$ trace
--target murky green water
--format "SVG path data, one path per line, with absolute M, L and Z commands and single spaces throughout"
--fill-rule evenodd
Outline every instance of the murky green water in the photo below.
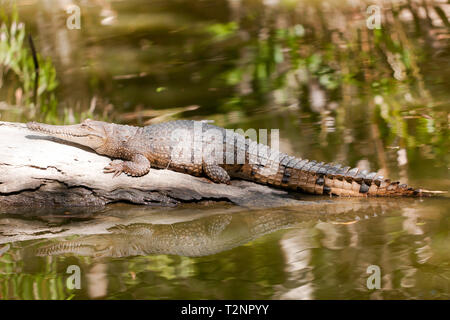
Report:
M 376 299 L 448 299 L 450 286 L 449 225 L 449 201 L 435 199 L 404 201 L 373 201 L 340 200 L 338 206 L 321 198 L 318 204 L 311 206 L 264 210 L 248 210 L 222 205 L 173 209 L 153 209 L 112 207 L 90 219 L 58 218 L 23 221 L 16 217 L 1 218 L 2 243 L 9 237 L 35 240 L 9 242 L 7 250 L 0 259 L 1 273 L 0 281 L 2 298 L 51 299 L 79 298 L 174 299 Z M 68 268 L 72 265 L 79 266 L 81 274 L 81 289 L 67 290 Z M 380 267 L 381 288 L 369 290 L 367 286 L 368 268 L 373 265 Z
M 52 91 L 42 93 L 42 103 L 57 100 L 57 108 L 24 108 L 29 95 L 18 76 L 4 68 L 0 97 L 8 106 L 0 105 L 0 121 L 23 121 L 37 118 L 50 122 L 75 122 L 88 116 L 111 121 L 141 125 L 181 118 L 214 120 L 216 124 L 231 128 L 280 129 L 281 151 L 306 158 L 367 168 L 403 182 L 428 189 L 448 190 L 450 160 L 449 155 L 450 59 L 448 23 L 448 5 L 421 10 L 394 2 L 394 8 L 385 8 L 381 29 L 373 31 L 365 27 L 365 3 L 352 5 L 339 1 L 325 1 L 320 5 L 312 1 L 269 1 L 264 5 L 258 1 L 94 1 L 81 5 L 81 29 L 67 30 L 65 9 L 51 1 L 28 1 L 18 1 L 19 19 L 31 31 L 39 53 L 51 59 L 57 74 L 58 86 Z M 145 208 L 118 204 L 101 210 L 81 210 L 0 215 L 0 299 L 128 298 L 133 299 L 226 299 L 450 299 L 450 199 L 346 199 L 306 197 L 314 202 L 304 206 L 260 210 L 233 206 L 229 204 L 185 205 L 178 208 Z M 380 267 L 381 289 L 367 289 L 367 268 L 373 265 Z M 80 266 L 81 289 L 67 289 L 69 265 Z

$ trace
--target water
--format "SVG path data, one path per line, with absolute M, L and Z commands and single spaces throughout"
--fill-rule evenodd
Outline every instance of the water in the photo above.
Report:
M 408 16 L 408 8 L 402 9 L 398 19 L 390 14 L 399 7 L 387 10 L 380 31 L 368 31 L 364 26 L 364 2 L 358 8 L 326 1 L 321 7 L 309 1 L 271 5 L 253 1 L 234 2 L 184 1 L 122 1 L 82 3 L 81 30 L 68 30 L 65 26 L 67 13 L 50 1 L 18 1 L 19 19 L 31 30 L 39 53 L 50 58 L 56 69 L 59 84 L 54 92 L 58 101 L 57 112 L 45 114 L 23 107 L 28 92 L 17 92 L 21 82 L 10 72 L 0 88 L 0 98 L 11 106 L 0 110 L 2 121 L 26 121 L 38 116 L 49 122 L 75 122 L 88 116 L 123 123 L 143 125 L 174 119 L 208 119 L 228 128 L 280 129 L 280 150 L 296 156 L 376 170 L 394 179 L 428 189 L 449 190 L 448 124 L 450 69 L 449 30 L 433 10 L 416 25 Z M 450 286 L 449 225 L 449 199 L 344 199 L 321 197 L 305 197 L 315 203 L 296 207 L 264 209 L 240 208 L 227 203 L 183 205 L 177 208 L 148 208 L 119 204 L 102 209 L 75 209 L 0 215 L 0 299 L 81 299 L 85 298 L 132 299 L 449 299 Z M 81 290 L 69 290 L 66 285 L 70 264 L 81 267 Z M 367 267 L 380 266 L 382 288 L 369 290 Z M 76 250 L 44 249 L 69 239 L 90 244 Z M 129 229 L 117 225 L 133 225 Z
M 449 201 L 436 199 L 404 201 L 394 204 L 390 201 L 376 200 L 360 202 L 356 200 L 340 200 L 338 206 L 334 203 L 325 204 L 321 198 L 315 206 L 260 210 L 245 210 L 225 205 L 201 208 L 155 209 L 112 207 L 90 219 L 67 219 L 48 221 L 22 221 L 18 218 L 1 218 L 2 233 L 15 234 L 10 228 L 23 230 L 19 237 L 37 239 L 25 241 L 14 241 L 0 259 L 2 269 L 1 286 L 2 298 L 48 299 L 85 298 L 132 299 L 334 299 L 448 299 L 450 280 L 449 250 Z M 67 269 L 71 264 L 81 267 L 81 290 L 66 289 Z M 381 272 L 381 289 L 367 289 L 367 267 L 377 265 Z M 69 238 L 83 245 L 62 248 L 58 243 Z M 132 225 L 128 229 L 102 230 L 118 224 Z M 78 236 L 57 236 L 69 232 L 78 233 Z M 45 241 L 37 238 L 52 238 Z

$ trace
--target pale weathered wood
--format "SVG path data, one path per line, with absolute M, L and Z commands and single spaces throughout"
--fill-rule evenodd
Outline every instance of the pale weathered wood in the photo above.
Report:
M 293 198 L 287 192 L 244 181 L 233 181 L 231 185 L 215 184 L 206 179 L 166 170 L 152 169 L 148 175 L 138 178 L 130 177 L 123 174 L 115 178 L 110 174 L 104 174 L 103 169 L 111 160 L 107 157 L 101 156 L 86 148 L 38 133 L 27 129 L 25 124 L 19 123 L 0 122 L 0 209 L 17 210 L 26 207 L 40 208 L 86 206 L 102 206 L 114 202 L 126 202 L 138 204 L 171 206 L 184 202 L 211 200 L 217 201 L 222 200 L 245 206 L 277 206 L 303 203 Z

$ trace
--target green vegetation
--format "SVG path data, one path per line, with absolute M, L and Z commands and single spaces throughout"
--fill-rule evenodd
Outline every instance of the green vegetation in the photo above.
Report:
M 262 114 L 273 119 L 287 116 L 292 120 L 282 125 L 294 136 L 301 131 L 305 141 L 314 141 L 329 150 L 324 154 L 314 153 L 308 156 L 330 161 L 344 141 L 355 141 L 349 147 L 355 150 L 362 141 L 377 145 L 372 154 L 349 154 L 348 162 L 352 163 L 363 156 L 373 159 L 373 166 L 387 168 L 389 155 L 382 152 L 383 147 L 406 149 L 409 156 L 433 159 L 443 174 L 448 162 L 449 135 L 448 124 L 450 69 L 450 49 L 448 44 L 449 22 L 445 12 L 439 4 L 416 1 L 384 3 L 381 12 L 381 28 L 370 30 L 366 25 L 368 1 L 362 1 L 352 4 L 330 1 L 282 1 L 274 5 L 266 5 L 260 1 L 246 1 L 232 6 L 226 1 L 219 1 L 213 15 L 207 19 L 191 3 L 146 4 L 139 13 L 139 21 L 155 21 L 136 26 L 132 10 L 121 16 L 121 1 L 108 9 L 112 16 L 121 17 L 109 29 L 97 18 L 105 8 L 83 8 L 85 18 L 81 30 L 67 30 L 65 23 L 66 15 L 62 7 L 39 9 L 40 15 L 49 17 L 49 24 L 45 24 L 19 5 L 18 9 L 2 10 L 0 56 L 0 98 L 8 107 L 0 113 L 2 120 L 26 121 L 30 119 L 56 123 L 75 123 L 87 117 L 139 125 L 180 118 L 209 118 L 224 126 L 261 126 Z M 36 40 L 40 68 L 38 98 L 35 105 L 33 93 L 36 74 L 26 31 Z M 307 131 L 301 125 L 313 125 L 314 131 Z M 280 127 L 274 120 L 266 127 Z M 39 52 L 46 52 L 45 60 Z
M 37 59 L 39 67 L 39 73 L 36 72 L 36 67 L 33 60 L 33 55 L 32 51 L 27 43 L 27 33 L 25 24 L 20 22 L 16 9 L 9 15 L 2 10 L 0 17 L 2 23 L 0 27 L 0 89 L 5 85 L 6 97 L 1 97 L 8 99 L 14 92 L 14 98 L 7 102 L 16 105 L 15 111 L 24 112 L 27 117 L 32 118 L 38 117 L 47 120 L 55 119 L 57 115 L 57 101 L 55 93 L 58 83 L 56 76 L 56 71 L 50 59 L 44 59 L 41 55 L 37 54 Z M 40 77 L 36 83 L 37 73 Z M 34 87 L 38 84 L 37 88 Z

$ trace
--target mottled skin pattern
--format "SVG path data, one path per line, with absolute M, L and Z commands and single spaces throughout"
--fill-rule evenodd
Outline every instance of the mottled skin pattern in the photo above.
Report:
M 41 256 L 73 254 L 98 258 L 103 257 L 119 257 L 154 254 L 172 254 L 186 256 L 204 256 L 218 253 L 244 244 L 248 242 L 281 229 L 294 228 L 311 228 L 319 222 L 332 222 L 336 224 L 345 224 L 380 216 L 392 209 L 397 209 L 403 207 L 401 201 L 389 201 L 378 199 L 371 201 L 365 201 L 361 199 L 355 199 L 351 201 L 340 201 L 338 206 L 329 203 L 319 201 L 309 205 L 307 213 L 283 208 L 276 210 L 256 210 L 217 214 L 187 221 L 171 223 L 136 223 L 125 225 L 117 225 L 107 229 L 108 233 L 87 235 L 68 240 L 64 238 L 53 238 L 49 241 L 40 242 L 35 246 L 27 246 L 33 254 Z
M 313 194 L 324 194 L 344 196 L 415 196 L 430 195 L 436 192 L 411 188 L 406 185 L 391 181 L 375 173 L 339 165 L 298 158 L 276 151 L 263 144 L 259 144 L 236 133 L 231 133 L 223 128 L 200 122 L 188 120 L 181 120 L 141 127 L 112 124 L 88 119 L 79 125 L 57 126 L 31 122 L 27 124 L 27 128 L 92 148 L 98 153 L 115 158 L 105 169 L 104 173 L 113 173 L 115 177 L 123 172 L 131 176 L 138 177 L 147 174 L 151 168 L 165 168 L 198 176 L 204 175 L 216 183 L 229 183 L 231 178 L 244 179 L 281 188 Z M 180 150 L 180 141 L 182 146 L 193 152 L 185 158 Z M 214 135 L 207 135 L 212 130 L 220 135 L 213 139 Z M 236 161 L 240 155 L 245 155 L 245 161 Z
M 255 227 L 243 225 L 239 228 L 230 225 L 233 219 L 232 215 L 217 215 L 186 222 L 182 222 L 171 224 L 152 224 L 140 223 L 125 226 L 121 225 L 108 229 L 112 234 L 93 235 L 70 241 L 62 241 L 57 244 L 52 244 L 38 249 L 36 254 L 41 256 L 73 253 L 81 255 L 101 257 L 106 256 L 123 257 L 121 256 L 156 254 L 173 254 L 185 256 L 204 256 L 227 250 L 250 241 L 254 238 L 278 229 L 289 226 L 296 218 L 272 220 L 269 216 L 258 218 L 268 226 L 264 229 L 256 224 Z M 241 220 L 237 221 L 242 224 Z
M 188 221 L 169 224 L 160 224 L 138 223 L 126 225 L 118 225 L 108 229 L 109 233 L 84 236 L 71 240 L 56 239 L 57 241 L 38 247 L 34 253 L 39 256 L 58 255 L 71 253 L 79 255 L 98 257 L 118 257 L 153 254 L 171 254 L 194 257 L 210 255 L 237 247 L 264 235 L 282 229 L 317 223 L 318 218 L 313 215 L 303 216 L 288 211 L 254 212 L 246 212 L 244 213 L 221 214 Z M 374 213 L 381 214 L 378 206 L 369 206 Z M 332 208 L 328 218 L 332 220 L 333 210 Z M 349 220 L 354 221 L 353 214 Z

